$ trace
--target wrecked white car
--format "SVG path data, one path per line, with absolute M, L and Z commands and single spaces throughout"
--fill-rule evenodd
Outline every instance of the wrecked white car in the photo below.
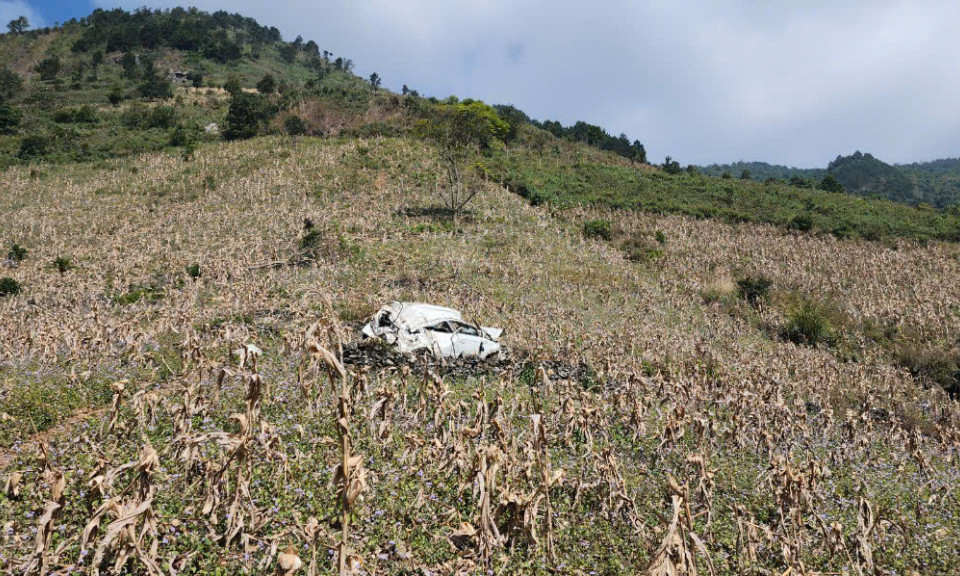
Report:
M 502 333 L 501 329 L 477 326 L 465 321 L 459 311 L 446 307 L 417 303 L 391 302 L 379 310 L 362 330 L 367 338 L 377 338 L 396 348 L 400 353 L 415 353 L 421 351 L 428 351 L 438 358 L 475 358 L 486 359 L 500 352 L 499 338 Z

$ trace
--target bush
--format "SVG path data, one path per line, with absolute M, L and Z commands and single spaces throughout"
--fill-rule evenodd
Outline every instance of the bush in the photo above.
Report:
M 812 230 L 813 224 L 811 217 L 806 214 L 800 214 L 793 217 L 788 223 L 788 229 L 801 231 L 802 232 L 806 232 Z
M 27 161 L 40 158 L 47 154 L 49 149 L 48 142 L 48 137 L 37 134 L 27 136 L 21 140 L 17 155 L 22 160 Z
M 58 56 L 53 56 L 43 60 L 35 67 L 35 71 L 39 74 L 41 80 L 47 81 L 52 80 L 58 75 L 62 68 L 62 64 Z
M 22 287 L 18 281 L 9 277 L 0 278 L 0 297 L 20 294 L 22 291 Z
M 646 262 L 658 259 L 663 256 L 662 245 L 642 236 L 634 236 L 621 243 L 621 249 L 629 261 L 636 262 Z
M 805 300 L 788 315 L 782 334 L 785 339 L 797 344 L 803 344 L 815 346 L 821 343 L 832 344 L 836 339 L 835 330 L 823 305 L 807 300 Z
M 232 96 L 225 122 L 226 126 L 223 132 L 223 137 L 227 140 L 233 140 L 250 138 L 256 136 L 261 122 L 267 118 L 267 112 L 265 103 L 261 95 L 238 92 Z
M 770 279 L 762 275 L 744 277 L 737 281 L 737 289 L 738 297 L 746 301 L 751 305 L 756 306 L 760 303 L 767 300 L 772 283 Z
M 4 104 L 5 105 L 0 105 L 0 134 L 15 134 L 20 123 L 22 112 L 18 107 Z
M 56 111 L 53 116 L 54 120 L 59 123 L 72 123 L 93 124 L 97 123 L 99 119 L 95 109 L 89 105 L 85 105 L 78 108 L 64 108 Z
M 26 257 L 28 253 L 28 250 L 17 243 L 13 243 L 9 251 L 7 256 L 10 261 L 19 263 L 23 261 Z
M 176 119 L 176 109 L 172 106 L 156 106 L 151 111 L 147 119 L 146 128 L 161 128 L 165 129 L 174 126 Z
M 902 347 L 896 354 L 896 360 L 899 365 L 907 369 L 911 375 L 923 384 L 934 384 L 940 386 L 952 395 L 960 395 L 960 356 L 955 352 L 934 348 L 923 349 L 913 344 Z
M 124 92 L 122 86 L 119 84 L 113 84 L 108 94 L 108 100 L 110 104 L 116 106 L 120 104 L 124 99 Z
M 196 124 L 187 124 L 189 125 L 178 124 L 171 133 L 169 143 L 171 146 L 180 147 L 186 147 L 195 146 L 200 137 L 201 129 Z
M 307 131 L 307 126 L 305 121 L 297 115 L 291 115 L 286 117 L 284 124 L 285 131 L 292 136 L 299 136 L 305 134 Z
M 613 239 L 613 233 L 611 223 L 608 221 L 600 219 L 594 219 L 584 223 L 582 228 L 584 236 L 591 238 L 597 238 L 609 241 Z
M 58 256 L 52 263 L 53 268 L 55 269 L 62 275 L 74 268 L 70 259 L 62 256 Z
M 264 75 L 262 79 L 255 85 L 259 93 L 264 94 L 272 94 L 276 92 L 277 84 L 273 76 L 269 73 Z
M 202 272 L 199 264 L 197 262 L 186 267 L 186 271 L 188 275 L 194 280 L 198 279 L 202 276 Z

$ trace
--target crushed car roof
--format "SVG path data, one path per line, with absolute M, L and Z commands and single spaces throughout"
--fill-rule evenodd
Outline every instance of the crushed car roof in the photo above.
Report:
M 426 326 L 432 325 L 445 320 L 463 321 L 460 311 L 440 306 L 420 303 L 412 303 L 392 302 L 383 308 L 390 310 L 390 319 L 397 328 L 414 332 Z

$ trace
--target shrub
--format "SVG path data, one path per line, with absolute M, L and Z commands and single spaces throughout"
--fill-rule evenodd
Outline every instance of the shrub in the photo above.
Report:
M 806 214 L 800 214 L 793 217 L 788 223 L 788 229 L 806 232 L 812 230 L 813 224 L 811 217 Z
M 21 140 L 17 155 L 21 160 L 27 161 L 43 157 L 49 151 L 48 141 L 48 137 L 37 134 L 33 134 L 27 136 Z
M 256 135 L 259 130 L 260 123 L 266 118 L 267 113 L 264 100 L 260 95 L 238 92 L 232 96 L 225 122 L 226 126 L 223 132 L 224 139 L 231 140 L 250 138 Z
M 64 108 L 56 111 L 53 116 L 54 120 L 59 123 L 76 123 L 93 124 L 97 123 L 99 119 L 95 109 L 89 105 L 85 105 L 78 108 Z
M 20 294 L 22 291 L 22 287 L 18 281 L 9 277 L 0 278 L 0 297 Z
M 764 301 L 767 300 L 772 282 L 770 279 L 762 275 L 748 276 L 737 281 L 737 291 L 738 297 L 755 306 Z
M 0 106 L 0 134 L 12 134 L 16 133 L 21 120 L 22 112 L 18 107 L 5 104 Z
M 52 80 L 58 75 L 62 68 L 61 60 L 56 55 L 43 60 L 35 67 L 35 71 L 39 74 L 41 80 L 47 81 Z
M 663 256 L 662 245 L 658 244 L 643 236 L 634 236 L 621 243 L 621 249 L 629 261 L 636 262 L 645 262 L 655 260 Z
M 176 118 L 176 109 L 172 106 L 156 106 L 151 110 L 147 119 L 145 128 L 169 128 L 174 125 Z
M 786 324 L 784 325 L 782 334 L 784 338 L 794 343 L 815 346 L 821 343 L 833 343 L 836 338 L 835 330 L 825 309 L 821 304 L 808 300 L 804 300 L 788 315 Z
M 58 256 L 52 263 L 52 266 L 62 275 L 74 268 L 70 259 L 62 256 Z
M 305 121 L 297 115 L 291 115 L 286 117 L 284 124 L 285 131 L 292 136 L 299 136 L 305 134 L 307 131 L 307 126 Z
M 655 238 L 658 243 L 662 246 L 665 245 L 667 240 L 666 235 L 662 230 L 657 230 L 655 233 Z
M 111 105 L 117 106 L 123 101 L 124 97 L 124 92 L 122 86 L 119 84 L 113 84 L 108 94 L 108 100 Z
M 194 280 L 198 279 L 202 276 L 202 272 L 199 264 L 197 262 L 186 267 L 186 271 L 188 275 Z
M 912 376 L 923 384 L 934 384 L 940 386 L 952 395 L 960 395 L 960 356 L 955 352 L 937 348 L 921 348 L 914 344 L 909 344 L 897 351 L 896 356 L 897 363 L 908 370 Z
M 188 125 L 178 124 L 171 133 L 169 144 L 177 147 L 182 146 L 187 147 L 195 145 L 200 136 L 201 129 L 197 126 L 192 124 Z
M 16 243 L 13 243 L 9 251 L 7 256 L 10 261 L 15 262 L 22 262 L 26 257 L 29 251 L 25 248 Z
M 584 236 L 591 238 L 597 238 L 609 241 L 613 238 L 613 230 L 610 222 L 602 219 L 595 219 L 584 222 L 582 229 Z
M 255 85 L 259 93 L 264 94 L 272 94 L 276 91 L 277 85 L 276 81 L 272 75 L 268 73 L 264 75 L 262 79 Z

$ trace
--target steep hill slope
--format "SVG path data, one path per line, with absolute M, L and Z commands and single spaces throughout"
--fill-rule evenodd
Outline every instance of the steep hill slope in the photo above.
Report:
M 123 550 L 107 531 L 113 505 L 149 510 L 131 518 L 144 539 L 118 571 L 146 574 L 148 562 L 184 571 L 272 573 L 283 549 L 331 574 L 343 529 L 335 468 L 342 456 L 336 413 L 346 401 L 351 453 L 361 456 L 362 497 L 351 504 L 347 547 L 367 570 L 398 574 L 422 568 L 443 575 L 489 568 L 520 575 L 556 570 L 632 575 L 663 559 L 657 551 L 675 516 L 690 514 L 680 540 L 702 570 L 738 575 L 755 565 L 779 574 L 797 563 L 825 573 L 856 569 L 858 515 L 878 513 L 896 520 L 864 535 L 881 570 L 955 572 L 960 520 L 950 502 L 957 478 L 951 442 L 960 429 L 960 409 L 932 382 L 897 367 L 895 349 L 905 342 L 929 348 L 960 330 L 960 262 L 955 244 L 882 244 L 784 232 L 776 227 L 598 209 L 535 207 L 492 183 L 457 229 L 436 214 L 432 178 L 439 169 L 422 141 L 407 139 L 262 139 L 205 146 L 190 161 L 163 152 L 109 162 L 8 169 L 0 206 L 0 227 L 28 250 L 19 265 L 4 272 L 21 282 L 22 294 L 0 298 L 0 407 L 4 473 L 18 471 L 19 496 L 0 495 L 0 516 L 13 524 L 13 537 L 0 541 L 4 569 L 42 563 L 52 569 L 89 566 Z M 484 324 L 505 327 L 513 362 L 466 376 L 435 366 L 401 369 L 347 365 L 344 381 L 305 346 L 311 343 L 333 350 L 357 337 L 356 326 L 383 302 L 394 298 L 452 304 Z M 832 344 L 800 345 L 779 334 L 803 300 L 829 303 Z M 765 274 L 774 284 L 755 306 L 739 298 L 736 280 Z M 738 521 L 756 526 L 756 556 L 745 555 L 737 536 Z M 611 241 L 583 237 L 583 222 L 612 221 Z M 52 544 L 36 553 L 31 528 L 53 531 Z M 817 520 L 836 522 L 844 543 L 825 538 Z M 52 429 L 42 453 L 27 422 Z M 36 510 L 60 497 L 63 505 L 52 523 Z M 806 475 L 798 496 L 775 488 Z M 50 264 L 57 257 L 71 261 L 62 273 Z M 50 491 L 63 478 L 62 497 Z M 71 433 L 56 434 L 64 418 Z

